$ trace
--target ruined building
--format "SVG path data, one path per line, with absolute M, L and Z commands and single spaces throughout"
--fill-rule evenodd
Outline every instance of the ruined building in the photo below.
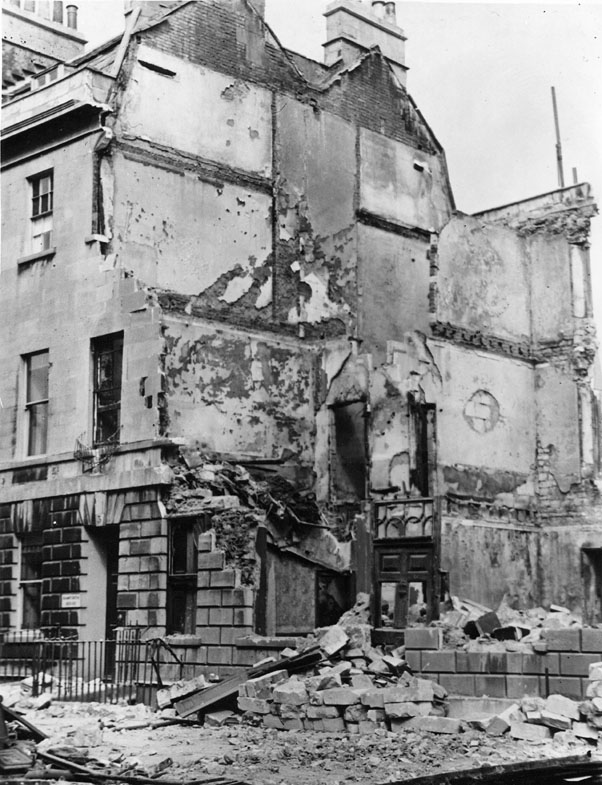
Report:
M 4 80 L 3 128 L 0 413 L 1 627 L 96 640 L 125 627 L 170 639 L 213 668 L 247 663 L 249 655 L 237 642 L 253 633 L 272 636 L 305 632 L 334 619 L 362 590 L 372 593 L 374 626 L 390 630 L 435 617 L 447 591 L 494 607 L 505 593 L 517 607 L 558 602 L 602 622 L 602 520 L 596 478 L 599 467 L 598 416 L 590 385 L 596 346 L 589 279 L 588 230 L 595 207 L 588 183 L 575 185 L 471 216 L 456 209 L 442 147 L 406 89 L 405 39 L 390 1 L 335 0 L 327 8 L 324 64 L 284 49 L 265 21 L 259 0 L 129 3 L 123 34 L 88 53 L 70 52 L 29 70 L 12 54 Z M 16 19 L 33 21 L 34 4 L 12 2 L 3 9 Z M 42 26 L 59 36 L 67 30 L 57 13 Z

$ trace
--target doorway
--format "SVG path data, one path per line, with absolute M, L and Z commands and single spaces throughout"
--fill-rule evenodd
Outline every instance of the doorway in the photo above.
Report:
M 375 627 L 402 629 L 410 624 L 427 623 L 432 619 L 435 593 L 434 576 L 434 550 L 432 544 L 412 543 L 395 544 L 389 543 L 385 545 L 375 543 L 375 589 Z

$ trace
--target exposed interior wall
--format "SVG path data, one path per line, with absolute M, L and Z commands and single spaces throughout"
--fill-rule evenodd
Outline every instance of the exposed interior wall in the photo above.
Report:
M 574 328 L 571 298 L 572 285 L 571 280 L 571 268 L 569 262 L 569 247 L 563 235 L 536 234 L 523 241 L 530 259 L 532 324 L 533 340 L 537 342 L 560 341 L 571 335 Z
M 271 175 L 272 149 L 271 92 L 255 84 L 218 73 L 143 44 L 137 51 L 137 61 L 133 68 L 123 99 L 117 130 L 125 136 L 141 136 L 156 143 L 239 169 L 267 176 Z M 191 95 L 198 107 L 202 107 L 202 111 L 190 111 Z
M 224 327 L 217 331 L 212 324 L 166 317 L 164 330 L 166 395 L 169 421 L 168 435 L 173 438 L 185 438 L 189 444 L 196 444 L 205 450 L 272 458 L 294 455 L 298 466 L 312 464 L 313 458 L 314 424 L 313 420 L 314 362 L 313 353 L 289 341 L 276 339 L 270 335 L 253 334 Z

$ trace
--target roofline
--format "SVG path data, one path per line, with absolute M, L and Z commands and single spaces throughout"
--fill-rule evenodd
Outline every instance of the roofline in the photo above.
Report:
M 21 20 L 49 30 L 66 38 L 71 39 L 76 43 L 85 44 L 87 41 L 83 34 L 76 29 L 68 27 L 59 23 L 30 14 L 14 7 L 3 5 L 2 12 L 15 17 Z
M 368 23 L 404 41 L 408 38 L 404 35 L 403 30 L 395 25 L 384 23 L 376 17 L 372 19 L 351 7 L 343 0 L 337 6 L 328 8 L 322 15 L 326 18 L 341 9 L 360 20 Z
M 581 187 L 591 187 L 587 181 L 582 181 L 582 182 L 569 185 L 562 188 L 555 189 L 519 200 L 483 210 L 473 213 L 467 214 L 473 217 L 477 217 L 511 207 L 516 206 L 558 193 L 569 191 Z

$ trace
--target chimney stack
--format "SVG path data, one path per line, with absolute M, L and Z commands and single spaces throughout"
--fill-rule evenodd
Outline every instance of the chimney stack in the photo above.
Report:
M 67 26 L 72 29 L 77 30 L 77 21 L 78 9 L 77 5 L 73 4 L 66 5 L 67 19 Z
M 365 3 L 360 0 L 336 0 L 328 5 L 324 15 L 327 21 L 327 40 L 324 45 L 325 64 L 329 66 L 339 61 L 346 64 L 351 63 L 373 46 L 378 46 L 384 57 L 388 60 L 401 83 L 405 85 L 407 68 L 405 64 L 405 44 L 406 38 L 401 28 L 397 26 L 395 2 L 383 0 L 369 0 Z

